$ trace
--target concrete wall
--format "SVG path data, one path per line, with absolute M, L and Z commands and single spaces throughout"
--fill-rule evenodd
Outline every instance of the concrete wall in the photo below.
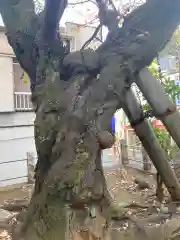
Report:
M 14 55 L 13 51 L 11 47 L 8 43 L 7 38 L 4 31 L 2 29 L 0 32 L 0 53 L 3 54 L 10 55 Z
M 34 121 L 34 113 L 28 112 L 19 112 L 13 113 L 0 114 L 0 187 L 2 187 L 14 184 L 23 183 L 27 181 L 27 152 L 33 152 L 36 157 L 36 151 L 34 141 L 34 129 L 33 125 Z
M 75 24 L 67 22 L 66 25 L 66 34 L 74 39 L 75 50 L 79 50 L 83 45 L 93 34 L 95 30 L 95 28 L 94 27 L 79 25 L 79 27 Z M 98 46 L 99 44 L 100 46 L 100 41 L 96 40 L 93 40 L 90 45 L 87 46 L 93 48 Z M 100 38 L 100 34 L 98 37 Z
M 13 74 L 13 70 L 12 57 L 0 55 L 0 112 L 10 112 L 14 111 L 14 89 Z
M 5 112 L 10 112 L 14 111 L 14 94 L 13 96 L 14 90 L 13 69 L 13 65 L 12 61 L 13 51 L 8 42 L 4 31 L 0 31 L 0 113 Z

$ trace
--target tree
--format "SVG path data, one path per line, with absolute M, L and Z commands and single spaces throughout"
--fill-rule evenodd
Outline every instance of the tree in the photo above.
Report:
M 142 118 L 142 114 L 130 90 L 131 83 L 135 80 L 144 94 L 150 99 L 142 81 L 147 79 L 146 85 L 150 88 L 151 84 L 155 84 L 151 75 L 143 68 L 150 64 L 160 50 L 161 51 L 174 32 L 180 20 L 179 12 L 180 8 L 180 0 L 173 0 L 173 6 L 170 0 L 150 0 L 127 15 L 122 28 L 118 27 L 118 13 L 115 8 L 108 9 L 106 4 L 101 0 L 96 1 L 99 8 L 100 24 L 108 27 L 109 33 L 105 41 L 96 51 L 88 50 L 82 50 L 75 53 L 69 54 L 63 46 L 58 31 L 59 22 L 67 6 L 67 0 L 46 0 L 44 11 L 36 15 L 33 0 L 0 0 L 0 10 L 6 27 L 8 40 L 14 51 L 19 62 L 31 79 L 32 101 L 36 115 L 35 126 L 35 140 L 38 157 L 35 176 L 36 181 L 35 188 L 29 207 L 26 220 L 21 231 L 21 239 L 29 240 L 56 239 L 66 239 L 67 234 L 71 234 L 73 219 L 81 225 L 80 232 L 85 239 L 86 220 L 94 218 L 98 212 L 104 217 L 112 217 L 114 213 L 118 214 L 111 203 L 111 198 L 107 189 L 101 162 L 101 150 L 112 146 L 114 139 L 109 128 L 110 120 L 116 109 L 123 107 L 132 125 L 154 163 L 174 199 L 180 199 L 180 186 L 169 166 L 164 153 L 161 149 L 147 122 Z M 180 118 L 167 100 L 169 111 L 173 110 L 171 119 L 164 113 L 163 120 L 174 138 L 180 146 L 179 132 L 174 127 L 174 121 Z M 154 99 L 153 92 L 149 89 L 150 94 L 152 94 L 152 105 Z

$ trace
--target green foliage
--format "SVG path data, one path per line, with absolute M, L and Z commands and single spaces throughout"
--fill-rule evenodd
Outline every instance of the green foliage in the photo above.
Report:
M 160 77 L 158 75 L 159 71 L 159 67 L 156 60 L 153 60 L 153 61 L 150 66 L 147 67 L 151 72 L 153 76 Z
M 145 104 L 143 104 L 142 107 L 144 112 L 148 111 L 152 109 L 150 105 L 147 103 Z
M 170 136 L 168 132 L 162 129 L 156 128 L 153 129 L 156 136 L 161 146 L 165 151 L 168 157 L 170 157 L 171 151 L 171 141 Z
M 171 138 L 168 132 L 162 129 L 155 128 L 153 129 L 156 136 L 161 146 L 165 151 L 167 155 L 169 160 L 171 160 L 173 156 L 178 150 L 178 146 L 176 144 L 172 144 L 171 142 Z
M 177 56 L 177 51 L 179 51 L 180 49 L 180 28 L 178 28 L 173 35 L 170 41 L 167 45 L 167 49 L 169 54 L 175 56 Z
M 175 102 L 177 97 L 180 96 L 180 86 L 176 84 L 176 82 L 175 81 L 171 81 L 168 76 L 165 75 L 161 73 L 160 75 L 159 72 L 159 68 L 155 59 L 150 66 L 148 68 L 157 79 L 160 80 L 166 92 L 173 101 Z
M 166 92 L 173 101 L 175 102 L 177 97 L 180 96 L 180 86 L 178 85 L 176 85 L 175 81 L 171 81 L 168 77 L 168 76 L 160 74 L 159 72 L 159 68 L 157 63 L 155 59 L 150 66 L 148 68 L 157 79 L 160 80 Z M 170 160 L 171 160 L 175 152 L 177 152 L 178 148 L 176 144 L 171 145 L 171 138 L 169 134 L 165 129 L 153 128 L 155 134 L 161 146 L 165 151 L 169 159 Z M 144 104 L 143 105 L 143 110 L 146 111 L 150 110 L 151 108 L 147 102 Z M 180 45 L 180 31 L 179 34 L 179 47 Z
M 167 77 L 165 79 L 164 77 L 163 86 L 164 87 L 166 92 L 175 103 L 176 100 L 178 96 L 179 99 L 180 95 L 180 86 L 175 83 L 177 82 L 169 80 Z

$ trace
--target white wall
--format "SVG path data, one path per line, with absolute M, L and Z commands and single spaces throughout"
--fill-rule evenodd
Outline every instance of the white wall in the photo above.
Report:
M 36 152 L 34 140 L 34 129 L 33 125 L 34 121 L 34 113 L 30 112 L 20 112 L 18 113 L 12 113 L 0 114 L 0 187 L 8 186 L 9 185 L 27 182 L 27 152 L 33 152 L 36 158 Z
M 4 31 L 2 31 L 4 30 L 0 31 L 0 53 L 3 54 L 10 55 L 14 55 L 13 51 L 11 47 L 8 43 L 7 38 Z
M 0 55 L 0 112 L 9 112 L 14 111 L 14 89 L 13 72 L 13 68 L 12 57 L 11 57 Z
M 66 34 L 69 36 L 73 37 L 75 42 L 75 50 L 79 50 L 83 45 L 93 34 L 95 30 L 95 28 L 94 27 L 86 26 L 81 25 L 78 29 L 77 31 L 77 24 L 75 24 L 67 22 L 66 25 Z M 91 47 L 94 47 L 94 45 L 98 45 L 97 46 L 101 43 L 100 42 L 95 40 L 93 44 L 91 44 Z M 98 36 L 99 38 L 101 37 L 99 36 Z
M 33 125 L 34 123 L 35 116 L 34 112 L 14 112 L 12 113 L 0 113 L 0 128 L 5 127 L 12 126 Z
M 125 114 L 123 110 L 124 109 L 120 109 L 116 111 L 115 116 L 116 120 L 115 124 L 117 125 L 115 125 L 116 133 L 118 137 L 118 139 L 124 139 L 125 137 L 124 124 Z

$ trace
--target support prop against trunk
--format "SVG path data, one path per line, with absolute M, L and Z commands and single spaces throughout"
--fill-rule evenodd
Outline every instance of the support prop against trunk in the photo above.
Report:
M 171 195 L 172 199 L 175 200 L 180 199 L 180 185 L 176 176 L 169 164 L 165 153 L 162 149 L 157 140 L 152 129 L 149 124 L 147 120 L 145 119 L 139 122 L 138 121 L 141 117 L 142 116 L 142 112 L 140 107 L 135 97 L 130 89 L 126 90 L 124 102 L 125 106 L 123 107 L 125 112 L 129 119 L 131 124 L 142 143 L 144 147 L 151 159 L 153 163 L 160 175 L 168 190 Z
M 149 103 L 153 109 L 155 116 L 161 120 L 164 124 L 172 137 L 179 147 L 180 147 L 180 115 L 176 108 L 175 104 L 172 102 L 168 96 L 158 80 L 154 77 L 152 75 L 147 69 L 142 69 L 144 70 L 141 70 L 139 75 L 136 79 L 136 83 Z

